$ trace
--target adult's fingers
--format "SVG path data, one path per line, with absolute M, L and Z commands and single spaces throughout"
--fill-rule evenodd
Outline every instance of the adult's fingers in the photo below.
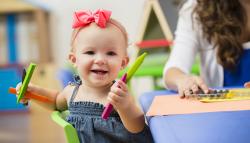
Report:
M 250 88 L 250 82 L 246 82 L 244 85 L 245 88 Z
M 193 92 L 191 89 L 186 89 L 188 90 L 184 90 L 185 98 L 190 98 L 192 96 Z
M 178 89 L 178 93 L 180 97 L 181 98 L 185 98 L 184 90 L 182 89 Z
M 199 88 L 197 84 L 193 84 L 191 88 L 191 89 L 194 94 L 198 94 L 199 92 Z
M 200 77 L 196 77 L 196 82 L 197 84 L 203 92 L 207 94 L 208 92 L 209 94 L 209 89 L 207 85 L 205 83 Z

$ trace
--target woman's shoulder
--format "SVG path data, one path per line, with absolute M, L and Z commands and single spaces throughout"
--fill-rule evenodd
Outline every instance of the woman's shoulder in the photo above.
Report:
M 184 4 L 182 6 L 180 10 L 180 12 L 189 10 L 193 10 L 197 3 L 197 0 L 186 0 Z
M 192 16 L 196 16 L 192 14 L 194 13 L 193 12 L 195 7 L 197 3 L 197 1 L 195 0 L 187 0 L 182 6 L 179 11 L 179 17 L 181 20 L 182 18 L 184 22 L 187 23 L 192 23 L 194 19 L 195 21 L 196 19 Z

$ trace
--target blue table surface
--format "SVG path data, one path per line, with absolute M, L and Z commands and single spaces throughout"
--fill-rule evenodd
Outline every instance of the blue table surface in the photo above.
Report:
M 250 143 L 250 110 L 246 111 L 238 111 L 224 112 L 202 113 L 190 114 L 180 115 L 162 116 L 146 117 L 155 142 L 158 143 Z M 147 92 L 140 96 L 139 101 L 145 114 L 147 112 L 152 102 L 154 97 L 160 95 L 164 96 L 169 95 L 174 93 L 165 89 L 161 91 Z

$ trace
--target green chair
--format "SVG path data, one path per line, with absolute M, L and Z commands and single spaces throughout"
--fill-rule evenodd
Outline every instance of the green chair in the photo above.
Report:
M 62 127 L 64 130 L 64 132 L 66 136 L 67 143 L 80 143 L 76 129 L 69 123 L 65 120 L 68 115 L 69 115 L 69 111 L 67 110 L 62 112 L 56 111 L 52 112 L 51 117 L 55 123 Z

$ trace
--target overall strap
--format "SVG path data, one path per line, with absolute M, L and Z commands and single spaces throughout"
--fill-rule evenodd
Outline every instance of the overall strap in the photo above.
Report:
M 82 83 L 82 82 L 79 76 L 75 75 L 74 78 L 75 82 L 74 83 L 75 87 L 73 91 L 72 95 L 70 99 L 70 103 L 72 103 L 73 102 L 75 97 L 77 94 L 79 88 Z

